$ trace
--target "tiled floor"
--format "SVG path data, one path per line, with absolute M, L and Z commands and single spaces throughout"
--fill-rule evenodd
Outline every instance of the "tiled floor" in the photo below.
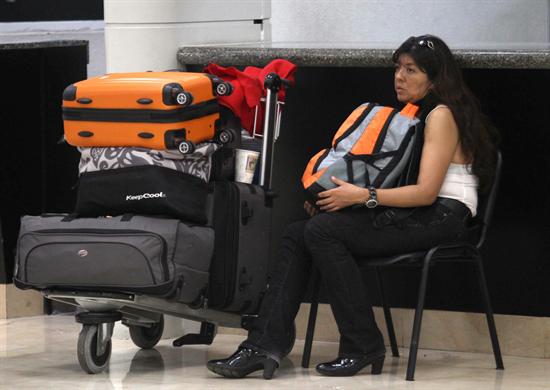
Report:
M 299 367 L 303 342 L 298 342 L 289 358 L 284 360 L 272 381 L 264 381 L 259 373 L 242 380 L 223 379 L 205 369 L 205 362 L 209 359 L 225 356 L 232 352 L 242 337 L 231 335 L 218 335 L 211 346 L 192 346 L 173 348 L 170 340 L 162 340 L 154 350 L 140 350 L 129 340 L 114 339 L 110 366 L 106 372 L 94 375 L 85 374 L 79 366 L 76 355 L 76 344 L 80 325 L 74 322 L 73 316 L 34 317 L 0 321 L 0 389 L 7 389 L 124 389 L 229 389 L 262 389 L 273 388 L 296 389 L 439 389 L 451 390 L 456 389 L 550 389 L 550 360 L 512 357 L 504 357 L 505 371 L 495 371 L 493 355 L 420 350 L 415 382 L 406 382 L 404 378 L 407 350 L 400 351 L 405 357 L 393 358 L 388 355 L 383 374 L 379 376 L 370 375 L 368 369 L 351 378 L 331 378 L 318 376 L 313 368 L 305 369 Z M 336 343 L 314 343 L 312 363 L 329 360 L 335 356 L 337 348 Z

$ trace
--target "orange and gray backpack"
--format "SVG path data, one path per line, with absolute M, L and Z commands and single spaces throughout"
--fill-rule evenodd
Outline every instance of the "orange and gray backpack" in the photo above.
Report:
M 419 137 L 422 123 L 416 116 L 420 107 L 409 103 L 400 111 L 390 107 L 380 106 L 374 103 L 365 103 L 356 108 L 342 124 L 333 138 L 332 147 L 320 151 L 309 162 L 301 179 L 304 187 L 312 196 L 337 186 L 332 182 L 331 175 L 351 183 L 363 187 L 387 188 L 394 187 L 406 169 L 410 168 L 410 162 L 415 146 L 415 142 Z

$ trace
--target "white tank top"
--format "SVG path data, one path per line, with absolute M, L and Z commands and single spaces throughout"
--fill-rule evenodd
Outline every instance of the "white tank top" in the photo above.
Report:
M 477 191 L 478 187 L 478 178 L 472 173 L 470 164 L 461 164 L 451 163 L 448 169 L 438 196 L 457 200 L 463 203 L 468 207 L 473 216 L 477 215 L 476 214 L 478 199 Z M 444 105 L 438 105 L 427 115 L 426 120 L 427 121 L 431 113 L 435 110 L 442 107 L 448 107 Z
M 467 164 L 459 164 L 451 163 L 448 169 L 438 196 L 448 198 L 455 199 L 462 202 L 470 209 L 472 216 L 476 215 L 478 199 L 477 193 L 478 185 L 478 179 L 471 171 L 471 165 Z

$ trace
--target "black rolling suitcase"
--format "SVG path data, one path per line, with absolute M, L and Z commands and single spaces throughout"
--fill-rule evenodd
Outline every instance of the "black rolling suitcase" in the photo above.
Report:
M 269 254 L 271 215 L 272 208 L 269 197 L 261 186 L 225 181 L 214 182 L 213 190 L 214 202 L 214 218 L 213 223 L 215 234 L 214 255 L 210 270 L 208 298 L 207 304 L 209 308 L 244 314 L 256 312 L 266 285 L 267 271 Z
M 266 288 L 270 249 L 271 221 L 274 194 L 271 189 L 271 174 L 273 163 L 273 146 L 278 132 L 279 104 L 277 93 L 283 84 L 288 86 L 288 81 L 279 78 L 275 73 L 266 77 L 267 99 L 260 167 L 261 168 L 259 185 L 245 184 L 236 182 L 222 181 L 213 182 L 211 188 L 213 195 L 213 225 L 215 233 L 214 253 L 210 269 L 209 286 L 206 303 L 208 308 L 247 315 L 256 313 Z

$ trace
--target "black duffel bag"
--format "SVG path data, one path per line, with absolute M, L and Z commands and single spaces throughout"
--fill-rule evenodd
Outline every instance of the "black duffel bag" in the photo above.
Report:
M 65 215 L 24 216 L 21 221 L 21 228 L 18 241 L 14 282 L 18 288 L 55 289 L 86 291 L 143 293 L 168 297 L 184 303 L 192 303 L 203 295 L 207 286 L 214 243 L 214 232 L 212 228 L 192 225 L 174 219 L 127 215 L 108 218 L 75 218 Z
M 76 207 L 74 213 L 81 217 L 95 217 L 109 215 L 111 216 L 125 214 L 165 215 L 200 224 L 207 223 L 206 208 L 206 201 L 208 193 L 208 187 L 206 182 L 195 176 L 164 167 L 144 165 L 124 168 L 82 173 L 79 182 Z

